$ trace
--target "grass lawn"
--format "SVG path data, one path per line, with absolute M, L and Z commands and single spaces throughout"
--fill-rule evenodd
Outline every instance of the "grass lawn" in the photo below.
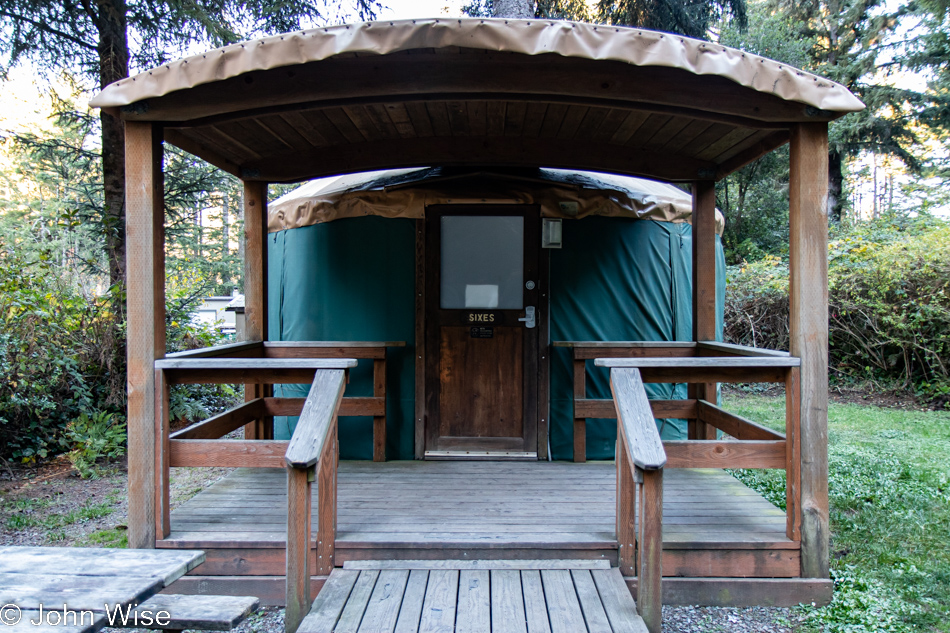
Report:
M 823 608 L 803 607 L 807 625 L 817 631 L 852 633 L 868 631 L 878 632 L 931 631 L 950 632 L 950 412 L 916 411 L 831 403 L 829 413 L 829 469 L 832 575 L 836 583 L 833 604 Z M 723 396 L 726 409 L 778 429 L 784 428 L 784 398 L 730 393 Z M 784 471 L 737 471 L 738 477 L 784 508 Z

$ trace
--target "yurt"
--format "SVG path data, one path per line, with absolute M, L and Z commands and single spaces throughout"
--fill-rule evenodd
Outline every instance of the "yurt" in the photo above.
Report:
M 677 186 L 638 178 L 560 169 L 485 169 L 424 168 L 371 172 L 312 181 L 282 196 L 268 206 L 268 339 L 272 341 L 401 341 L 406 345 L 387 349 L 386 457 L 390 459 L 437 458 L 527 459 L 613 459 L 617 421 L 590 419 L 586 425 L 586 456 L 574 456 L 571 360 L 567 349 L 550 345 L 560 341 L 692 341 L 691 292 L 691 195 Z M 373 417 L 345 417 L 339 426 L 341 459 L 373 459 Z M 351 374 L 348 396 L 373 395 L 373 362 L 363 361 Z M 721 242 L 722 216 L 717 213 L 717 334 L 721 341 L 725 276 Z M 589 365 L 587 391 L 589 398 L 610 398 L 607 371 Z M 659 399 L 687 398 L 686 384 L 650 384 L 647 392 Z M 686 420 L 658 420 L 664 440 L 687 439 Z M 425 445 L 415 448 L 417 396 L 437 403 L 421 421 Z M 274 438 L 289 440 L 295 427 L 295 416 L 275 419 Z M 305 397 L 310 385 L 277 385 L 274 396 Z M 418 311 L 415 278 L 423 274 L 427 295 Z M 429 238 L 417 244 L 417 225 L 425 221 Z M 417 354 L 416 331 L 424 332 L 425 351 Z M 416 362 L 423 366 L 423 385 L 417 385 Z

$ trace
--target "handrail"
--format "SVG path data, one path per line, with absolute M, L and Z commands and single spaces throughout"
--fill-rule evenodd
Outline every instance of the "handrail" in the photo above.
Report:
M 345 384 L 345 371 L 336 369 L 317 371 L 286 452 L 285 458 L 288 467 L 302 469 L 309 468 L 317 464 L 340 404 Z
M 662 617 L 662 560 L 663 470 L 667 457 L 653 415 L 639 370 L 635 368 L 615 368 L 610 371 L 610 384 L 618 418 L 617 483 L 617 535 L 620 546 L 621 571 L 636 572 L 638 609 L 650 633 L 660 633 Z
M 666 464 L 667 457 L 656 424 L 640 373 L 637 369 L 612 369 L 610 376 L 610 382 L 621 429 L 626 440 L 627 453 L 632 466 L 645 470 L 659 470 Z
M 318 487 L 318 500 L 316 569 L 317 575 L 327 575 L 332 570 L 336 532 L 336 475 L 338 459 L 337 438 L 337 420 L 346 381 L 345 368 L 338 367 L 317 370 L 294 432 L 286 451 L 288 512 L 287 516 L 285 614 L 285 633 L 294 633 L 309 610 L 311 593 L 310 549 L 312 516 L 312 482 L 316 479 Z M 355 366 L 355 359 L 336 363 L 348 367 Z
M 701 351 L 706 351 L 715 352 L 719 354 L 730 354 L 740 356 L 751 356 L 790 357 L 789 352 L 785 351 L 754 347 L 727 343 L 716 341 L 701 341 L 697 343 L 697 349 Z
M 215 346 L 182 351 L 166 354 L 165 358 L 174 359 L 214 357 L 239 353 L 264 347 L 262 341 L 247 341 L 243 342 L 229 343 Z
M 192 371 L 209 370 L 259 369 L 264 370 L 295 369 L 348 369 L 356 366 L 356 359 L 322 359 L 318 358 L 298 359 L 278 359 L 234 357 L 230 358 L 169 358 L 155 361 L 155 368 L 165 370 L 188 370 Z
M 596 366 L 611 368 L 671 368 L 708 369 L 798 367 L 802 364 L 800 358 L 788 356 L 744 356 L 742 357 L 697 357 L 675 358 L 642 357 L 638 358 L 600 358 L 595 361 Z

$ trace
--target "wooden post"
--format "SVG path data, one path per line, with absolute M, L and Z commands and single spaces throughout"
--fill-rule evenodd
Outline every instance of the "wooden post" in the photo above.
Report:
M 128 490 L 128 540 L 130 548 L 154 548 L 156 533 L 156 454 L 156 398 L 154 361 L 165 355 L 164 260 L 164 201 L 162 163 L 162 129 L 160 125 L 140 122 L 126 122 L 126 234 L 128 259 L 127 284 Z
M 801 515 L 800 500 L 801 488 L 800 467 L 801 463 L 800 434 L 800 368 L 794 367 L 788 370 L 785 383 L 786 415 L 786 498 L 787 538 L 794 541 L 801 541 Z
M 154 373 L 155 387 L 155 453 L 155 495 L 156 539 L 165 539 L 170 533 L 170 490 L 169 486 L 170 472 L 170 422 L 169 418 L 170 386 L 164 375 L 163 370 L 156 369 Z
M 318 528 L 316 548 L 316 574 L 321 575 L 329 575 L 335 565 L 335 543 L 337 519 L 337 500 L 338 446 L 338 419 L 335 415 L 333 427 L 328 438 L 317 469 L 318 493 Z
M 267 339 L 267 251 L 266 247 L 267 225 L 267 183 L 247 180 L 244 184 L 244 277 L 245 311 L 245 336 L 247 341 L 263 341 Z M 245 439 L 267 439 L 271 434 L 267 432 L 263 420 L 257 420 L 245 426 Z M 270 386 L 258 384 L 246 384 L 245 389 L 245 401 L 273 395 Z
M 425 219 L 417 219 L 415 223 L 416 232 L 415 255 L 415 389 L 414 459 L 424 460 L 426 431 L 425 427 L 426 413 L 425 366 L 425 243 Z
M 715 227 L 715 183 L 711 181 L 698 181 L 693 184 L 692 198 L 693 202 L 692 221 L 692 328 L 694 341 L 709 341 L 716 340 L 716 260 Z M 690 384 L 689 391 L 689 399 L 702 399 L 716 403 L 717 383 Z M 697 420 L 690 420 L 689 439 L 716 439 L 716 428 Z
M 374 455 L 373 460 L 376 462 L 386 462 L 386 427 L 387 417 L 384 415 L 374 417 L 373 425 Z M 386 358 L 374 359 L 374 397 L 383 398 L 385 403 L 386 391 Z
M 586 462 L 586 419 L 575 417 L 573 428 L 573 461 L 581 463 Z M 586 398 L 586 361 L 575 359 L 573 363 L 574 390 L 573 397 L 574 405 L 576 408 L 578 400 Z M 615 458 L 620 459 L 619 455 Z
M 650 633 L 660 633 L 662 618 L 662 560 L 663 470 L 638 470 L 638 479 L 642 478 L 639 514 L 638 567 L 637 604 L 641 615 Z
M 286 590 L 285 633 L 294 633 L 310 609 L 310 577 L 311 507 L 311 483 L 314 472 L 313 468 L 305 469 L 287 468 L 288 480 L 287 486 L 288 502 L 286 556 Z
M 619 546 L 619 567 L 622 574 L 629 576 L 636 575 L 636 541 L 635 518 L 637 487 L 630 469 L 626 446 L 621 430 L 618 427 L 618 438 L 616 452 L 617 492 L 616 529 Z
M 827 211 L 828 146 L 827 123 L 798 123 L 791 129 L 789 198 L 790 208 L 790 235 L 789 246 L 790 354 L 801 358 L 800 379 L 800 399 L 801 503 L 802 577 L 825 578 L 829 577 L 828 468 L 827 445 L 828 350 Z

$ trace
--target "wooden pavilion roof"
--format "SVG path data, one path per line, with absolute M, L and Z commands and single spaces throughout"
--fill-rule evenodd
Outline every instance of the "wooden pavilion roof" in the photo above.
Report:
M 238 44 L 166 65 L 107 87 L 92 103 L 128 120 L 163 123 L 164 139 L 246 180 L 289 182 L 348 172 L 431 165 L 544 166 L 619 173 L 671 181 L 717 180 L 788 141 L 792 124 L 832 120 L 864 106 L 843 87 L 773 61 L 706 42 L 650 31 L 559 22 L 467 19 L 368 23 L 307 31 Z

